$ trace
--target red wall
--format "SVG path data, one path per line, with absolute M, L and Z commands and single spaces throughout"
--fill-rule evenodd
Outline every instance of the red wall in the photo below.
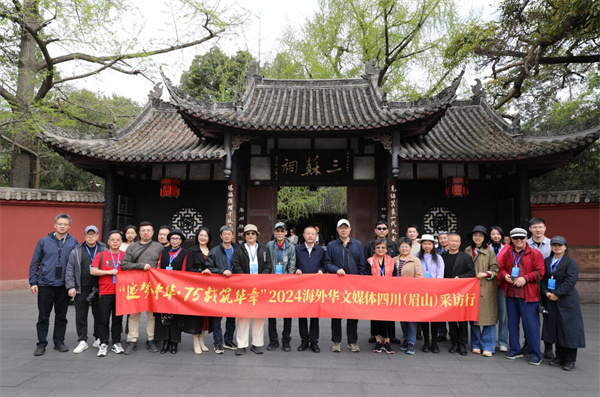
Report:
M 103 203 L 74 203 L 62 202 L 2 200 L 0 204 L 0 289 L 28 288 L 29 267 L 36 244 L 40 238 L 54 231 L 54 217 L 60 213 L 68 213 L 73 220 L 69 233 L 82 243 L 84 229 L 87 225 L 94 224 L 101 230 L 103 213 Z
M 556 235 L 561 235 L 565 237 L 570 245 L 587 245 L 596 246 L 600 245 L 600 203 L 591 203 L 587 204 L 549 205 L 531 205 L 531 216 L 545 219 L 547 228 L 546 236 L 550 238 Z

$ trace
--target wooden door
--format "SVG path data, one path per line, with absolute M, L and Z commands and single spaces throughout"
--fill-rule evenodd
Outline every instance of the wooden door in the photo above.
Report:
M 247 192 L 247 223 L 256 225 L 260 233 L 258 241 L 262 244 L 266 244 L 270 239 L 273 232 L 273 227 L 276 222 L 277 212 L 277 186 L 249 186 Z
M 376 186 L 347 186 L 347 204 L 348 220 L 350 221 L 352 229 L 351 237 L 360 240 L 364 244 L 372 239 L 374 235 L 374 226 L 378 216 L 378 201 L 377 197 L 378 191 Z

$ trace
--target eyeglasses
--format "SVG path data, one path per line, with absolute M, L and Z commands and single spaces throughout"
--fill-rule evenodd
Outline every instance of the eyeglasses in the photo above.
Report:
M 181 237 L 177 237 L 173 236 L 170 240 L 181 240 Z
M 256 232 L 252 231 L 249 231 L 244 234 L 248 235 L 256 235 Z
M 522 240 L 526 238 L 527 237 L 521 236 L 515 236 L 511 237 L 512 239 L 517 240 Z
M 389 229 L 386 227 L 377 227 L 377 230 L 381 231 Z
M 375 247 L 375 250 L 387 250 L 387 247 L 383 246 L 379 246 Z

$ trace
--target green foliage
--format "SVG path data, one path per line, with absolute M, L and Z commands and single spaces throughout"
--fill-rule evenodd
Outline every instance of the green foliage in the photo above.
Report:
M 281 187 L 278 192 L 277 204 L 278 218 L 286 222 L 292 222 L 297 223 L 303 220 L 307 220 L 313 215 L 323 213 L 341 215 L 346 214 L 347 210 L 347 195 L 345 187 L 320 187 L 316 190 L 311 190 L 307 187 Z
M 261 73 L 265 78 L 282 79 L 306 79 L 306 74 L 301 64 L 297 62 L 291 54 L 286 52 L 283 52 L 276 55 L 272 62 L 267 62 L 261 69 Z
M 237 94 L 242 92 L 244 87 L 245 77 L 249 62 L 253 60 L 252 55 L 246 51 L 239 51 L 233 56 L 228 56 L 221 51 L 218 47 L 213 47 L 210 51 L 203 55 L 195 57 L 188 71 L 183 73 L 181 79 L 181 89 L 190 95 L 201 100 L 216 102 L 222 102 L 235 101 Z

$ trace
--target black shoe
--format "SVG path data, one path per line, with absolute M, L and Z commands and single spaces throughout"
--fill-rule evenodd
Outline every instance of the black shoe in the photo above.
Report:
M 178 350 L 178 343 L 171 342 L 170 345 L 170 351 L 172 354 L 176 354 Z
M 417 331 L 416 338 L 418 340 L 423 340 L 422 330 L 418 329 Z
M 314 342 L 316 343 L 311 343 L 310 346 L 311 351 L 315 352 L 313 353 L 319 353 L 320 351 L 320 347 L 319 349 L 318 343 Z
M 279 343 L 277 342 L 270 342 L 266 349 L 268 351 L 276 350 L 275 349 L 279 347 Z
M 461 343 L 461 344 L 458 345 L 458 351 L 460 355 L 465 356 L 467 355 L 467 350 L 465 345 Z
M 395 337 L 394 337 L 390 339 L 390 343 L 397 344 L 402 344 L 402 341 L 399 339 Z
M 300 346 L 298 347 L 298 351 L 304 351 L 309 348 L 309 343 L 307 342 L 302 342 Z
M 571 371 L 575 369 L 575 363 L 573 362 L 568 362 L 564 364 L 563 370 L 567 371 Z
M 257 354 L 263 354 L 263 352 L 261 348 L 261 347 L 256 346 L 252 345 L 250 350 L 254 353 Z
M 237 350 L 237 346 L 235 342 L 231 341 L 229 342 L 224 342 L 226 343 L 222 346 L 226 349 L 235 350 Z
M 368 338 L 368 343 L 375 343 L 376 341 L 376 337 L 374 336 L 370 336 L 369 340 Z
M 458 351 L 458 345 L 456 343 L 452 343 L 450 350 L 449 348 L 449 353 L 454 353 Z
M 375 346 L 373 350 L 373 352 L 377 353 L 381 353 L 381 352 L 383 348 L 383 344 L 380 342 L 376 342 Z
M 44 347 L 37 347 L 33 354 L 35 356 L 40 356 L 44 354 L 46 350 L 46 348 Z
M 70 351 L 69 350 L 69 348 L 62 342 L 58 342 L 60 343 L 55 344 L 54 349 L 62 353 Z
M 290 343 L 283 343 L 282 346 L 282 350 L 286 352 L 291 352 L 291 347 Z
M 235 355 L 236 355 L 240 356 L 245 354 L 246 350 L 246 348 L 239 348 L 235 351 Z
M 159 350 L 154 341 L 155 340 L 150 340 L 146 342 L 146 346 L 147 350 L 153 353 L 155 353 L 159 352 Z
M 137 349 L 137 342 L 128 342 L 124 352 L 125 355 L 130 355 L 134 353 Z
M 428 339 L 426 340 L 425 340 L 422 350 L 424 352 L 428 352 L 432 351 L 430 349 L 430 344 Z
M 164 341 L 161 350 L 160 348 L 160 353 L 162 354 L 166 354 L 169 350 L 170 346 L 169 345 L 169 341 Z
M 554 358 L 553 360 L 549 362 L 549 365 L 552 366 L 564 366 L 564 361 L 559 358 Z
M 551 360 L 555 358 L 555 356 L 553 352 L 553 348 L 552 344 L 546 344 L 545 346 L 545 350 L 543 356 L 545 359 L 549 359 Z
M 431 346 L 431 352 L 434 353 L 439 353 L 439 348 L 437 344 L 437 341 L 433 340 L 432 339 Z
M 438 335 L 440 336 L 437 336 L 437 342 L 445 342 L 447 340 L 447 336 L 442 335 Z

